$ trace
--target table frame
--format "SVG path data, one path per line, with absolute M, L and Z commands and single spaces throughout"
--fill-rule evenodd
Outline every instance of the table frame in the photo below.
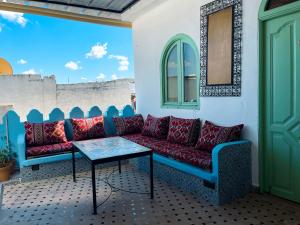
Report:
M 95 166 L 99 164 L 118 161 L 119 173 L 121 173 L 121 160 L 126 160 L 140 157 L 149 156 L 150 162 L 150 193 L 149 193 L 152 200 L 154 197 L 154 193 L 153 172 L 153 153 L 151 150 L 143 152 L 116 156 L 107 158 L 92 160 L 79 149 L 75 145 L 72 150 L 72 162 L 73 178 L 73 182 L 76 182 L 76 171 L 75 158 L 75 154 L 76 150 L 89 162 L 91 166 L 92 178 L 92 184 L 93 210 L 93 214 L 96 215 L 97 213 L 97 204 L 96 187 L 96 183 Z

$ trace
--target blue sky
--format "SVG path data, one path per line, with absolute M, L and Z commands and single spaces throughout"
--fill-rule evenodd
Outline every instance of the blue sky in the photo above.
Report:
M 55 75 L 58 83 L 68 83 L 68 78 L 70 83 L 111 80 L 121 78 L 130 77 L 134 77 L 133 67 L 132 29 L 93 24 L 56 18 L 27 14 L 0 11 L 0 57 L 4 58 L 10 62 L 13 67 L 14 74 L 31 73 L 36 73 L 44 76 Z

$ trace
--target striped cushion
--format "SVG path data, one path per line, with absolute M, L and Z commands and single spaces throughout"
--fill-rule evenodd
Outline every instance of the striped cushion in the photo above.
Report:
M 64 125 L 64 121 L 59 121 L 55 122 L 33 123 L 28 122 L 24 122 L 25 132 L 26 146 L 39 146 L 53 144 L 63 143 L 67 142 L 67 139 L 65 133 Z

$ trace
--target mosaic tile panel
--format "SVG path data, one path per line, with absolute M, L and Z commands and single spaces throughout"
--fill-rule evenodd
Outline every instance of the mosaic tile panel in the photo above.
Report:
M 216 0 L 201 7 L 200 12 L 201 17 L 200 24 L 200 77 L 200 96 L 241 96 L 241 73 L 242 51 L 242 0 Z M 208 34 L 208 15 L 231 6 L 233 6 L 233 42 L 232 79 L 232 85 L 207 85 L 207 76 L 208 42 L 207 38 Z

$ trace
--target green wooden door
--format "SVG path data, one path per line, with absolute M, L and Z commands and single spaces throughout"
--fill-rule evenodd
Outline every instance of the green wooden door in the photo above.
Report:
M 269 192 L 278 196 L 295 201 L 300 202 L 300 13 L 297 13 L 275 19 L 266 22 L 265 31 L 265 91 L 265 121 L 265 144 L 264 148 L 265 154 L 265 179 Z

